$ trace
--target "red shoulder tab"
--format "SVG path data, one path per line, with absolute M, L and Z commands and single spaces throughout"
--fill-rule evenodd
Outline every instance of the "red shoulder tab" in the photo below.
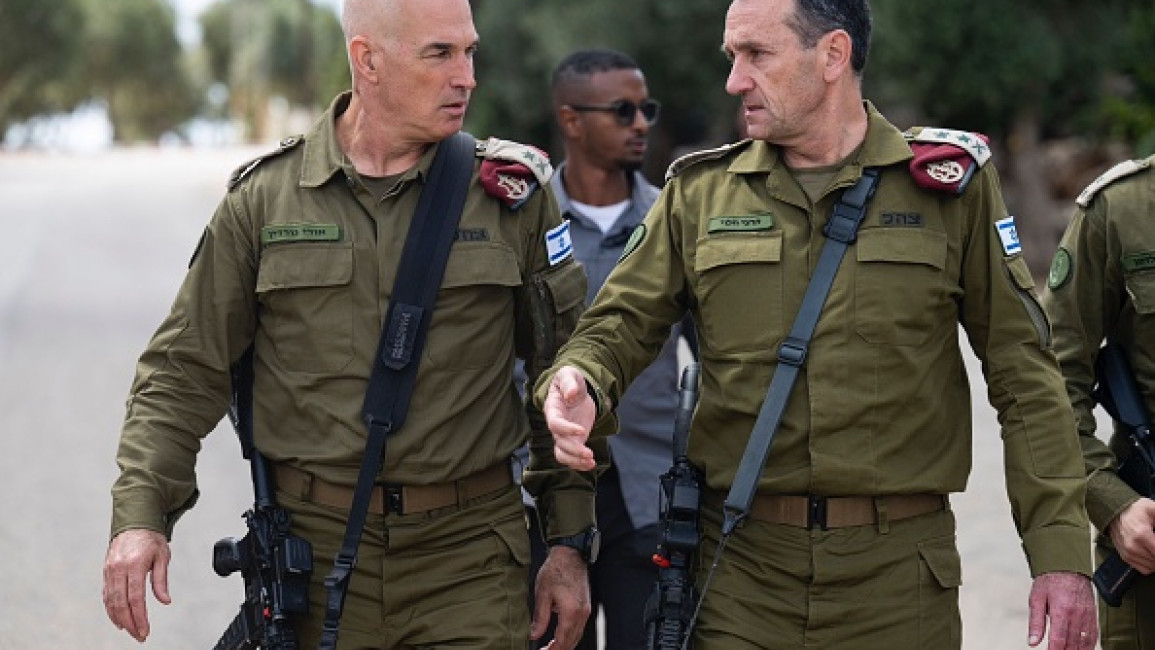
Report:
M 962 194 L 976 171 L 990 159 L 989 139 L 983 134 L 945 129 L 925 129 L 905 133 L 914 156 L 909 165 L 912 177 L 919 186 L 934 191 L 957 195 Z

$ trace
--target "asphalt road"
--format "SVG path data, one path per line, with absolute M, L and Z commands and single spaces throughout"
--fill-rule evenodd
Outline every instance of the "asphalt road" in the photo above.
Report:
M 4 448 L 0 456 L 0 648 L 7 650 L 98 650 L 134 647 L 138 644 L 107 621 L 101 600 L 102 564 L 107 542 L 116 440 L 136 357 L 170 306 L 204 223 L 221 197 L 229 171 L 258 152 L 251 149 L 202 151 L 139 149 L 80 156 L 0 153 L 0 426 Z M 960 524 L 959 539 L 965 578 L 961 592 L 965 650 L 1025 649 L 1029 578 L 1003 489 L 1001 447 L 995 415 L 985 402 L 985 388 L 972 358 L 975 410 L 974 470 L 969 491 L 953 500 Z M 242 596 L 240 577 L 218 578 L 209 566 L 212 543 L 222 536 L 243 534 L 242 514 L 251 499 L 247 468 L 231 430 L 223 426 L 206 440 L 198 465 L 201 503 L 177 524 L 170 575 L 171 607 L 149 602 L 153 631 L 145 647 L 157 650 L 210 649 L 236 612 Z

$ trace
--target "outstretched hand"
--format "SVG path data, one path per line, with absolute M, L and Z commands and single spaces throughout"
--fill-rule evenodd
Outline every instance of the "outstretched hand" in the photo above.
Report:
M 596 404 L 587 391 L 585 377 L 573 366 L 564 366 L 552 377 L 543 409 L 547 424 L 554 438 L 554 451 L 557 461 L 574 470 L 584 471 L 593 470 L 596 464 L 593 451 L 585 445 L 596 417 Z

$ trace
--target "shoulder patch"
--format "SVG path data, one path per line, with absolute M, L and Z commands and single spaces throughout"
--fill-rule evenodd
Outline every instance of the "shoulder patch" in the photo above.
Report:
M 501 161 L 523 165 L 532 173 L 540 185 L 544 185 L 548 183 L 553 173 L 553 169 L 547 154 L 533 147 L 515 142 L 492 137 L 485 140 L 478 140 L 476 147 L 477 156 L 487 160 Z
M 941 128 L 929 127 L 912 127 L 903 133 L 908 142 L 913 143 L 950 145 L 963 150 L 981 167 L 990 159 L 991 153 L 986 136 L 978 133 Z
M 665 175 L 665 182 L 669 182 L 673 178 L 687 168 L 699 162 L 719 159 L 750 144 L 753 139 L 745 139 L 740 141 L 723 145 L 719 147 L 694 152 L 681 156 L 670 164 Z
M 1155 162 L 1155 156 L 1140 160 L 1126 160 L 1115 165 L 1097 178 L 1081 192 L 1075 202 L 1085 209 L 1091 202 L 1096 194 L 1117 180 L 1134 174 L 1151 167 Z
M 227 188 L 230 192 L 246 177 L 264 161 L 280 155 L 292 149 L 304 141 L 303 136 L 298 135 L 284 138 L 273 151 L 263 154 L 236 168 L 230 175 L 228 181 Z

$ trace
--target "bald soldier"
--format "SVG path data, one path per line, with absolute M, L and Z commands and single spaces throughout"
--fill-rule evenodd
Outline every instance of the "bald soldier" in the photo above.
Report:
M 173 307 L 138 362 L 117 456 L 121 472 L 113 487 L 112 537 L 105 564 L 104 602 L 111 621 L 140 642 L 147 638 L 146 582 L 160 602 L 168 603 L 168 540 L 179 517 L 198 497 L 194 466 L 201 439 L 222 419 L 230 396 L 230 367 L 253 349 L 253 426 L 256 447 L 271 461 L 278 503 L 291 512 L 293 532 L 312 543 L 314 567 L 307 615 L 292 621 L 300 647 L 318 647 L 325 609 L 323 584 L 343 538 L 368 434 L 361 411 L 406 237 L 435 154 L 461 129 L 472 90 L 478 39 L 467 0 L 346 0 L 343 18 L 353 89 L 339 96 L 311 130 L 237 170 L 203 236 Z M 524 359 L 532 380 L 571 331 L 584 302 L 585 280 L 567 245 L 566 230 L 548 184 L 549 162 L 527 146 L 491 139 L 470 147 L 471 179 L 421 355 L 406 421 L 388 437 L 340 624 L 340 648 L 444 647 L 526 648 L 531 633 L 540 637 L 552 610 L 559 616 L 554 648 L 573 648 L 590 609 L 585 565 L 578 551 L 560 544 L 552 549 L 537 584 L 537 611 L 546 613 L 532 630 L 526 605 L 529 547 L 521 498 L 509 472 L 511 454 L 543 420 L 538 410 L 525 408 L 511 381 L 515 356 Z M 573 535 L 593 525 L 592 477 L 558 470 L 540 496 L 550 535 Z
M 971 467 L 971 395 L 959 342 L 960 323 L 983 366 L 990 402 L 998 410 L 1011 508 L 1033 580 L 1024 639 L 1034 647 L 1047 636 L 1049 650 L 1092 649 L 1097 637 L 1081 461 L 1075 426 L 1044 317 L 982 136 L 943 129 L 898 131 L 861 95 L 872 21 L 866 0 L 733 0 L 726 16 L 722 48 L 732 64 L 725 90 L 741 99 L 749 139 L 674 162 L 662 193 L 555 364 L 539 381 L 535 391 L 554 436 L 556 460 L 583 471 L 598 463 L 622 393 L 659 350 L 673 324 L 689 309 L 698 327 L 702 381 L 689 440 L 688 459 L 704 472 L 700 588 L 720 545 L 724 507 L 773 375 L 799 369 L 763 468 L 757 453 L 750 474 L 752 505 L 729 535 L 692 636 L 696 650 L 960 648 L 962 635 L 958 599 L 961 571 L 949 494 L 964 490 Z M 826 297 L 804 311 L 817 314 L 814 332 L 797 335 L 793 326 L 817 266 L 829 246 L 846 246 Z M 856 236 L 848 224 L 861 215 Z
M 1094 410 L 1095 365 L 1103 342 L 1117 343 L 1127 358 L 1148 414 L 1155 414 L 1155 156 L 1120 163 L 1097 179 L 1077 199 L 1077 207 L 1054 257 L 1048 277 L 1048 292 L 1044 303 L 1054 323 L 1056 352 L 1063 369 L 1068 393 L 1077 418 L 1088 481 L 1086 500 L 1088 515 L 1100 534 L 1096 551 L 1101 561 L 1115 548 L 1126 562 L 1144 575 L 1127 591 L 1119 608 L 1109 607 L 1100 600 L 1099 614 L 1103 650 L 1155 650 L 1155 579 L 1149 575 L 1155 572 L 1155 501 L 1123 482 L 1114 470 L 1131 455 L 1131 445 L 1125 431 L 1117 426 L 1107 443 L 1097 437 Z

